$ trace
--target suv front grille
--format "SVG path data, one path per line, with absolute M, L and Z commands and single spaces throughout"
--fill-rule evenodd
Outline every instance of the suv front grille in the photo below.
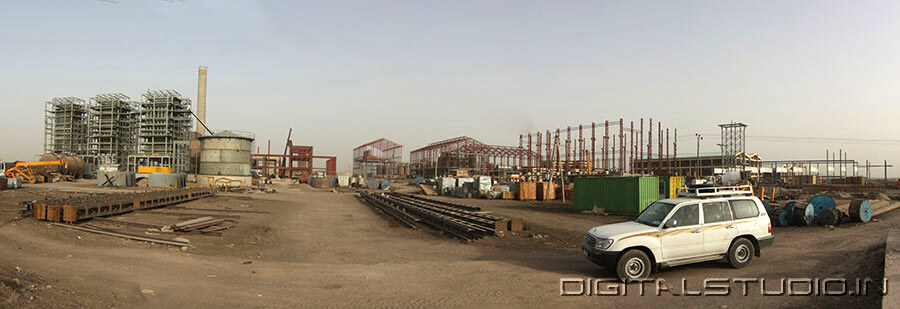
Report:
M 588 235 L 585 240 L 585 242 L 589 247 L 594 248 L 595 248 L 597 243 L 597 239 L 591 235 Z

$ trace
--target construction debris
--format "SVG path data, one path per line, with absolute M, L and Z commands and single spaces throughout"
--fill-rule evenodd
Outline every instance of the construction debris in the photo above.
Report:
M 218 219 L 211 217 L 207 216 L 178 223 L 172 226 L 172 229 L 176 231 L 191 231 L 198 230 L 213 226 L 220 225 L 226 221 L 223 219 Z
M 191 247 L 189 243 L 179 241 L 163 239 L 131 234 L 123 233 L 109 230 L 91 226 L 77 226 L 69 224 L 51 223 L 52 225 L 64 227 L 87 232 L 92 233 L 123 238 L 131 240 L 143 241 L 153 243 L 162 244 L 180 247 Z
M 254 210 L 247 210 L 229 209 L 225 209 L 203 208 L 195 208 L 178 206 L 170 207 L 168 208 L 175 209 L 192 210 L 201 211 L 206 211 L 225 212 L 248 213 L 254 213 L 267 214 L 272 213 L 268 211 Z

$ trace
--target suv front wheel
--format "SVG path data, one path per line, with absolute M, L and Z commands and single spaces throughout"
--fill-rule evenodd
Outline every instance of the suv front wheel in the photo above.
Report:
M 727 258 L 731 266 L 737 268 L 742 268 L 748 265 L 752 262 L 755 252 L 755 247 L 753 243 L 749 240 L 745 238 L 740 238 L 734 242 L 729 250 Z
M 651 272 L 652 268 L 651 262 L 648 256 L 643 251 L 635 249 L 627 251 L 618 259 L 616 269 L 618 277 L 624 282 L 629 282 L 636 279 L 643 279 L 648 278 Z

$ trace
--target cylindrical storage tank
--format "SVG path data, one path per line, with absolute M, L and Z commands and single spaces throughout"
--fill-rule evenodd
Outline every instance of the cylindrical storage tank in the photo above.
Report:
M 83 159 L 77 156 L 67 154 L 53 153 L 49 153 L 41 156 L 40 161 L 63 161 L 63 165 L 49 165 L 42 169 L 45 176 L 49 176 L 50 173 L 58 173 L 75 177 L 80 179 L 83 175 L 85 170 L 85 163 Z
M 244 176 L 251 176 L 251 153 L 253 138 L 248 136 L 242 136 L 230 131 L 222 131 L 214 135 L 200 136 L 200 143 L 199 175 Z

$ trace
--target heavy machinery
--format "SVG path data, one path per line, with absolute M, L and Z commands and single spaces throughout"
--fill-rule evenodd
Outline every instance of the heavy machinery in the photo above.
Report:
M 14 166 L 5 171 L 5 176 L 11 178 L 18 178 L 27 183 L 37 183 L 49 180 L 51 176 L 58 175 L 75 179 L 83 177 L 85 165 L 84 161 L 80 157 L 63 154 L 50 153 L 41 157 L 39 161 L 16 161 Z

